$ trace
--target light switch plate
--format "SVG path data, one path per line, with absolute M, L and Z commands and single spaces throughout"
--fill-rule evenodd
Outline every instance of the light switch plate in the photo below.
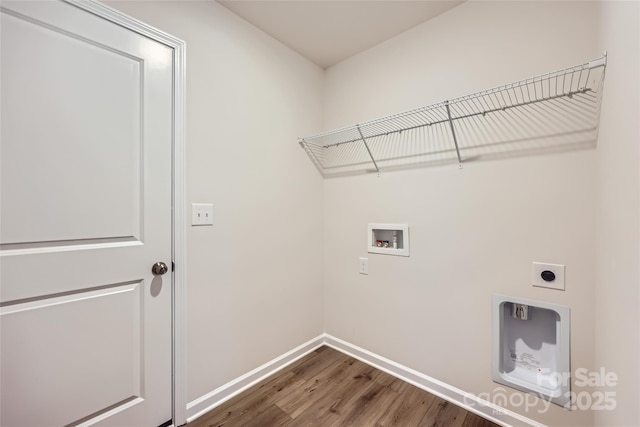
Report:
M 545 263 L 533 262 L 532 265 L 532 285 L 538 287 L 542 287 L 560 290 L 565 290 L 565 265 Z M 542 277 L 542 273 L 545 271 L 551 271 L 555 275 L 555 279 L 551 281 L 545 281 Z
M 213 225 L 213 204 L 196 203 L 192 203 L 192 226 Z

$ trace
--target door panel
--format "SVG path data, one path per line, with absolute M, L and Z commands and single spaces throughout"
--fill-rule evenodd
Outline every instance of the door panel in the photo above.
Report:
M 7 14 L 3 18 L 4 31 L 12 35 L 11 40 L 2 40 L 2 60 L 12 64 L 3 70 L 3 80 L 12 84 L 3 84 L 3 99 L 12 104 L 3 109 L 3 137 L 22 142 L 9 145 L 2 151 L 2 219 L 14 226 L 1 228 L 3 244 L 18 243 L 64 241 L 79 239 L 140 236 L 141 102 L 142 64 L 137 58 L 78 38 L 75 34 L 61 33 L 60 29 L 44 26 L 40 23 Z M 22 43 L 11 42 L 18 38 Z M 46 222 L 42 217 L 46 213 Z
M 1 2 L 1 75 L 0 206 L 0 322 L 1 356 L 0 424 L 4 426 L 46 426 L 55 425 L 156 426 L 171 418 L 171 273 L 153 277 L 150 266 L 159 260 L 171 264 L 171 171 L 173 88 L 172 49 L 65 2 Z
M 3 366 L 7 366 L 11 373 L 3 378 L 6 394 L 3 398 L 3 408 L 25 408 L 25 403 L 37 402 L 38 412 L 46 413 L 46 419 L 41 420 L 49 425 L 65 425 L 71 420 L 77 420 L 108 407 L 116 402 L 121 402 L 141 396 L 142 313 L 143 283 L 134 283 L 114 286 L 103 289 L 15 304 L 5 309 L 3 313 L 3 344 L 12 350 L 3 353 Z M 9 415 L 3 418 L 3 426 L 21 425 L 25 415 L 19 411 L 9 411 Z M 88 384 L 96 384 L 100 387 L 90 387 L 91 393 L 86 393 Z M 91 319 L 87 325 L 82 319 Z

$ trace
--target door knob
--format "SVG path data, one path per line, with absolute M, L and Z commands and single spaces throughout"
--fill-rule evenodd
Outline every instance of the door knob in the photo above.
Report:
M 152 267 L 152 273 L 155 275 L 164 275 L 168 270 L 168 269 L 167 265 L 163 262 L 156 262 Z

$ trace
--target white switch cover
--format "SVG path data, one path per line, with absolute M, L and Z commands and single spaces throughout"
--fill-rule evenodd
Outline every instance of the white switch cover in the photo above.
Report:
M 193 203 L 192 206 L 192 226 L 209 225 L 213 225 L 213 204 Z
M 359 260 L 359 273 L 361 274 L 368 275 L 368 258 L 360 257 Z
M 532 264 L 532 285 L 538 287 L 542 287 L 560 290 L 565 290 L 565 265 L 564 265 L 534 262 Z M 542 279 L 542 272 L 549 271 L 555 275 L 554 279 L 550 281 Z

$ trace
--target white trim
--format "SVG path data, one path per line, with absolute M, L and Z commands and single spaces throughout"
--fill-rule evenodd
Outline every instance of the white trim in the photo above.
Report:
M 186 69 L 186 43 L 179 39 L 99 2 L 94 0 L 63 0 L 66 2 L 167 46 L 173 50 L 173 160 L 173 181 L 172 198 L 173 206 L 172 255 L 176 268 L 173 274 L 173 298 L 172 317 L 173 329 L 172 333 L 173 343 L 172 355 L 173 373 L 173 425 L 182 425 L 186 423 L 186 404 L 187 400 L 186 375 L 186 235 Z
M 426 391 L 493 422 L 502 426 L 522 426 L 545 427 L 543 424 L 501 407 L 462 390 L 388 359 L 328 334 L 324 334 L 324 344 L 344 353 Z M 473 406 L 467 403 L 473 401 Z
M 225 384 L 193 401 L 188 403 L 187 408 L 187 421 L 191 422 L 197 418 L 259 382 L 289 365 L 320 347 L 324 345 L 324 335 L 320 335 L 247 373 Z
M 187 375 L 186 371 L 187 331 L 186 327 L 187 319 L 187 268 L 186 231 L 187 227 L 186 178 L 186 43 L 175 38 L 174 53 L 174 118 L 173 191 L 173 260 L 175 267 L 173 279 L 173 394 L 174 402 L 173 421 L 174 425 L 182 425 L 187 423 Z
M 188 422 L 191 422 L 252 386 L 320 347 L 325 345 L 350 356 L 391 375 L 437 396 L 499 425 L 507 427 L 514 426 L 545 427 L 545 425 L 519 414 L 506 409 L 431 377 L 328 334 L 325 333 L 317 337 L 210 392 L 191 402 L 187 406 Z

